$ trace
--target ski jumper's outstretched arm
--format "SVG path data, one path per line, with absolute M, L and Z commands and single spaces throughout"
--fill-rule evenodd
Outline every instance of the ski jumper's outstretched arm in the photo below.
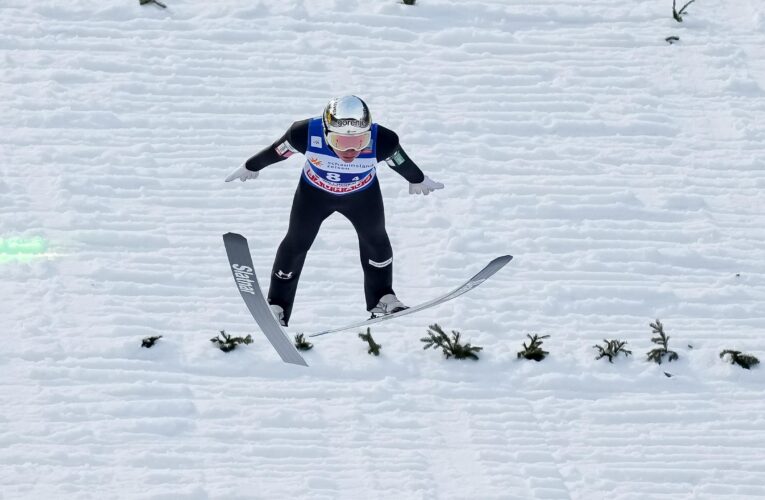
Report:
M 307 146 L 309 119 L 294 122 L 284 134 L 272 144 L 259 152 L 247 160 L 244 164 L 247 170 L 256 172 L 270 165 L 284 160 L 288 158 L 293 154 L 298 153 L 305 154 Z
M 294 122 L 290 128 L 275 142 L 262 150 L 250 158 L 230 174 L 225 180 L 227 182 L 237 179 L 244 181 L 257 178 L 260 170 L 271 164 L 282 161 L 296 153 L 300 153 L 305 154 L 308 134 L 308 119 Z
M 424 174 L 411 158 L 410 159 L 406 153 L 400 145 L 397 133 L 378 125 L 378 136 L 377 157 L 379 161 L 384 161 L 395 171 L 405 178 L 409 183 L 409 190 L 410 194 L 428 194 L 433 191 L 445 187 L 442 183 L 434 181 Z
M 386 161 L 387 165 L 411 183 L 418 183 L 423 181 L 425 176 L 418 166 L 408 156 L 400 145 L 398 136 L 394 131 L 378 125 L 377 142 L 377 157 L 378 161 Z
M 235 179 L 245 180 L 257 177 L 259 171 L 268 166 L 286 159 L 296 153 L 306 154 L 310 119 L 295 121 L 286 132 L 276 141 L 247 160 L 225 180 L 228 181 Z M 384 161 L 392 169 L 407 180 L 410 184 L 410 193 L 415 194 L 425 193 L 443 188 L 443 184 L 433 181 L 426 176 L 400 145 L 398 135 L 393 131 L 378 124 L 376 156 L 378 161 Z
M 247 170 L 258 171 L 272 164 L 282 161 L 296 153 L 305 154 L 307 146 L 309 119 L 294 122 L 290 128 L 278 139 L 274 143 L 260 151 L 245 162 Z M 382 126 L 378 126 L 377 141 L 377 161 L 385 161 L 391 168 L 411 183 L 417 183 L 422 182 L 425 176 L 416 164 L 408 156 L 400 145 L 398 135 L 393 131 Z

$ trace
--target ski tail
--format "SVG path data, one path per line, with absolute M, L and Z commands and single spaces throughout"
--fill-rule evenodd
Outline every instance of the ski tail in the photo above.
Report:
M 246 238 L 236 233 L 225 233 L 223 237 L 224 243 L 234 280 L 245 303 L 253 318 L 281 358 L 286 363 L 308 366 L 282 327 L 275 318 L 260 287 L 256 277 L 248 244 Z

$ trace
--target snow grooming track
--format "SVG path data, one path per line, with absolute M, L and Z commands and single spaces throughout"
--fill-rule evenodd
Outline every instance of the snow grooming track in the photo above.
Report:
M 169 1 L 166 11 L 131 0 L 116 2 L 2 0 L 0 31 L 0 238 L 42 236 L 49 244 L 49 258 L 0 261 L 0 329 L 6 336 L 0 358 L 0 492 L 4 499 L 400 498 L 405 499 L 756 499 L 765 498 L 765 369 L 742 370 L 717 359 L 723 347 L 765 355 L 765 65 L 765 14 L 760 0 L 694 2 L 682 25 L 672 20 L 667 2 L 421 0 L 412 8 L 393 0 Z M 406 304 L 458 286 L 471 265 L 509 251 L 518 258 L 512 269 L 445 306 L 373 327 L 382 355 L 371 357 L 355 335 L 326 336 L 306 355 L 310 370 L 284 366 L 233 295 L 219 235 L 231 231 L 248 235 L 258 275 L 266 277 L 285 229 L 301 163 L 298 157 L 266 169 L 255 182 L 223 184 L 229 171 L 283 133 L 292 121 L 318 113 L 331 96 L 357 92 L 369 102 L 375 120 L 397 131 L 410 157 L 447 188 L 427 197 L 408 196 L 406 182 L 382 164 L 379 173 L 394 256 L 395 291 Z M 327 219 L 307 259 L 290 327 L 306 333 L 365 313 L 356 236 L 347 220 Z M 419 340 L 434 321 L 484 348 L 477 363 L 461 363 L 421 349 Z M 661 317 L 681 360 L 660 366 L 644 362 L 653 319 Z M 592 345 L 604 338 L 626 339 L 635 355 L 612 364 L 594 360 Z M 514 359 L 526 332 L 552 335 L 544 344 L 551 356 L 539 364 Z M 207 340 L 223 329 L 234 335 L 253 333 L 254 343 L 224 355 Z M 139 348 L 142 336 L 163 335 L 152 349 Z

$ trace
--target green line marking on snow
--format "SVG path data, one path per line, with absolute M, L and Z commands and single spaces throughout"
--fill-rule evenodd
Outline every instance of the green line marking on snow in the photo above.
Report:
M 18 237 L 13 237 L 9 238 L 0 238 L 0 263 L 15 261 L 27 261 L 39 258 L 47 257 L 51 254 L 47 254 L 48 245 L 47 241 L 41 237 L 24 238 Z

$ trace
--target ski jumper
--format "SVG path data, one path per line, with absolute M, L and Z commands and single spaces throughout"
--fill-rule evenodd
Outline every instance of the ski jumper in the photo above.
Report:
M 372 140 L 356 159 L 348 163 L 340 159 L 326 143 L 321 118 L 314 118 L 294 124 L 282 138 L 246 162 L 248 170 L 258 170 L 275 161 L 279 161 L 300 151 L 306 158 L 293 201 L 287 233 L 278 248 L 272 270 L 268 302 L 283 307 L 285 323 L 289 321 L 300 275 L 308 252 L 316 237 L 323 221 L 337 211 L 350 221 L 357 233 L 364 280 L 364 287 L 367 310 L 371 310 L 383 295 L 394 293 L 392 286 L 392 249 L 385 227 L 384 207 L 375 165 L 384 159 L 394 170 L 412 182 L 421 182 L 425 176 L 400 148 L 396 133 L 372 123 Z

